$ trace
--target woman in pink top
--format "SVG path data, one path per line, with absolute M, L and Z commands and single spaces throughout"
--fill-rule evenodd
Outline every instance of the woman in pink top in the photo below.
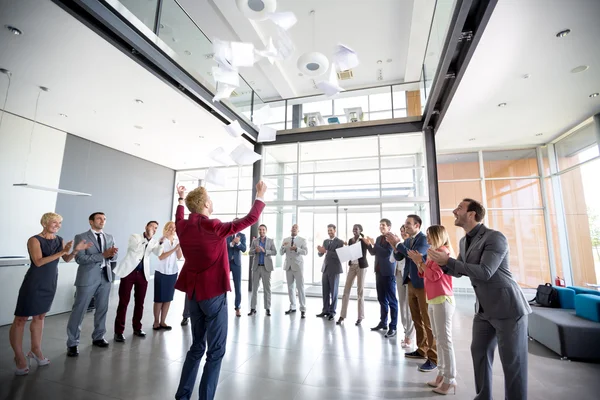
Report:
M 456 366 L 452 340 L 452 319 L 455 309 L 455 303 L 453 294 L 452 277 L 444 273 L 439 265 L 430 259 L 424 264 L 422 255 L 415 251 L 409 251 L 408 255 L 418 267 L 420 276 L 424 278 L 424 283 L 428 306 L 428 312 L 434 337 L 437 343 L 438 353 L 438 375 L 435 380 L 427 383 L 430 387 L 434 387 L 433 392 L 446 395 L 452 388 L 456 394 Z M 452 250 L 446 229 L 439 225 L 432 225 L 427 230 L 427 241 L 433 249 L 452 255 Z

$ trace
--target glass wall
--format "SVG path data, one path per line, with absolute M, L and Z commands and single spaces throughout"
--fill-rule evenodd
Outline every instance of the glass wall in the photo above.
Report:
M 346 241 L 352 237 L 352 228 L 355 223 L 363 225 L 365 235 L 375 237 L 379 235 L 378 227 L 380 218 L 389 218 L 393 223 L 392 229 L 397 232 L 408 214 L 415 213 L 421 215 L 425 225 L 429 226 L 429 213 L 423 137 L 422 133 L 377 136 L 279 145 L 265 145 L 263 155 L 263 178 L 269 186 L 267 197 L 268 205 L 262 218 L 278 244 L 287 236 L 293 223 L 299 223 L 300 235 L 308 240 L 309 254 L 305 259 L 305 278 L 307 283 L 320 284 L 323 259 L 317 256 L 316 246 L 322 244 L 327 237 L 327 225 L 333 222 L 338 228 L 338 237 Z M 367 284 L 374 287 L 374 274 L 368 274 Z M 279 257 L 276 268 L 280 268 L 282 261 Z M 373 259 L 369 255 L 369 262 L 373 265 Z M 345 276 L 341 276 L 341 282 L 345 282 Z

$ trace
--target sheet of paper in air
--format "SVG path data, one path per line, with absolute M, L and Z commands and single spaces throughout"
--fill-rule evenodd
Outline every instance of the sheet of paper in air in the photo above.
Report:
M 234 69 L 230 69 L 219 66 L 212 66 L 212 72 L 215 82 L 227 84 L 235 87 L 239 87 L 239 76 L 238 72 Z
M 244 131 L 241 127 L 239 122 L 238 120 L 234 120 L 231 124 L 227 125 L 224 126 L 225 130 L 233 137 L 236 138 L 240 136 L 241 136 Z
M 218 168 L 210 167 L 207 172 L 205 178 L 205 182 L 213 184 L 222 187 L 226 187 L 226 170 L 223 168 Z
M 285 30 L 288 30 L 297 23 L 297 18 L 293 12 L 276 12 L 272 13 L 268 13 L 267 18 L 274 22 L 278 26 Z
M 344 45 L 340 44 L 336 47 L 333 57 L 334 62 L 336 63 L 340 71 L 348 70 L 354 68 L 359 65 L 359 60 L 356 52 L 350 48 Z
M 260 128 L 257 140 L 259 143 L 266 142 L 271 142 L 276 140 L 276 136 L 277 130 L 271 126 L 263 125 Z
M 333 96 L 344 90 L 344 89 L 339 86 L 336 70 L 336 63 L 331 63 L 329 75 L 327 80 L 317 83 L 317 87 L 325 93 L 329 97 Z
M 264 125 L 270 121 L 272 115 L 272 111 L 269 105 L 267 104 L 255 112 L 254 111 L 253 118 L 253 123 L 258 126 Z
M 277 27 L 277 35 L 273 38 L 274 44 L 278 54 L 281 59 L 286 60 L 290 58 L 294 54 L 295 48 L 293 41 L 287 32 L 279 27 Z
M 219 83 L 217 86 L 217 92 L 212 101 L 215 102 L 225 99 L 229 98 L 235 89 L 237 87 L 223 83 Z
M 219 63 L 225 65 L 229 65 L 232 57 L 231 46 L 230 42 L 224 41 L 214 37 L 213 42 L 213 59 Z
M 248 148 L 245 144 L 240 144 L 231 152 L 230 156 L 233 160 L 233 161 L 239 165 L 251 165 L 262 158 L 262 156 L 256 153 L 252 150 Z
M 339 258 L 341 263 L 345 263 L 349 261 L 357 260 L 362 257 L 362 251 L 361 244 L 362 243 L 358 242 L 350 246 L 346 246 L 336 249 Z
M 231 158 L 229 153 L 222 147 L 219 147 L 215 149 L 207 156 L 213 160 L 218 163 L 223 164 L 221 165 L 228 166 L 234 164 L 234 160 Z
M 269 41 L 266 48 L 263 50 L 256 50 L 255 48 L 255 53 L 260 56 L 263 57 L 267 58 L 270 63 L 273 64 L 276 59 L 280 57 L 273 43 L 273 39 L 269 37 Z
M 253 43 L 231 42 L 231 65 L 235 67 L 252 67 L 255 62 L 254 47 Z

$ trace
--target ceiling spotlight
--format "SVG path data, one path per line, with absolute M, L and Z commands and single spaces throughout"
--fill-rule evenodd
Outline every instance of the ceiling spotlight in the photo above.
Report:
M 377 64 L 382 64 L 382 60 L 377 60 Z
M 140 143 L 134 143 L 135 146 L 140 146 Z
M 204 136 L 200 135 L 202 136 L 198 136 L 200 140 L 201 139 L 204 139 Z
M 583 72 L 589 69 L 589 66 L 585 65 L 581 65 L 574 68 L 569 72 L 574 73 L 578 73 Z
M 140 130 L 144 128 L 143 127 L 139 125 L 134 125 L 134 129 L 135 128 Z
M 594 98 L 599 96 L 600 94 L 600 93 L 596 92 L 597 93 L 593 93 L 589 95 L 590 98 Z
M 184 53 L 185 55 L 190 56 L 192 54 L 189 50 L 185 50 Z
M 298 73 L 298 76 L 302 77 L 303 75 L 303 73 Z
M 325 55 L 319 52 L 309 52 L 301 55 L 297 62 L 297 68 L 304 74 L 312 77 L 316 77 L 325 74 L 329 67 L 329 61 Z
M 473 138 L 470 138 L 469 141 L 474 141 L 477 139 Z
M 566 30 L 559 31 L 556 35 L 556 37 L 561 38 L 562 38 L 570 34 L 571 30 L 569 29 L 564 29 Z
M 529 79 L 530 78 L 530 74 L 525 74 L 521 77 L 524 79 Z
M 503 102 L 504 103 L 500 103 L 499 102 L 498 107 L 503 107 L 507 106 L 507 103 Z
M 12 34 L 17 35 L 22 35 L 23 33 L 22 31 L 17 28 L 10 25 L 5 25 L 5 28 L 11 32 Z
M 8 70 L 3 68 L 0 68 L 0 73 L 8 75 L 10 77 L 12 75 L 11 71 Z
M 534 136 L 541 136 L 544 134 L 542 133 L 538 133 Z
M 252 20 L 258 21 L 262 21 L 268 19 L 270 13 L 275 12 L 277 4 L 276 0 L 236 0 L 236 5 L 243 15 Z
M 139 99 L 135 99 L 135 102 L 138 104 L 144 104 L 143 100 Z
M 178 122 L 174 119 L 173 118 L 171 122 L 174 124 L 175 124 Z
M 388 62 L 386 63 L 391 63 L 393 60 L 390 58 L 386 60 Z
M 68 115 L 63 113 L 59 113 L 59 116 L 66 118 L 68 117 Z

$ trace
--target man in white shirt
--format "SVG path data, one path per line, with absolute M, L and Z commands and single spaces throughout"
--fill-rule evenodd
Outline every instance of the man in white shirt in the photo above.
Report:
M 284 313 L 288 315 L 296 312 L 296 285 L 297 287 L 301 314 L 301 318 L 305 318 L 306 307 L 305 304 L 305 294 L 303 272 L 303 258 L 308 252 L 305 238 L 297 236 L 299 229 L 297 224 L 294 224 L 291 229 L 291 236 L 283 240 L 280 251 L 280 255 L 285 255 L 286 257 L 283 269 L 286 271 L 286 276 L 288 288 L 288 293 L 290 301 L 290 309 Z
M 122 277 L 119 286 L 119 302 L 114 327 L 115 333 L 114 337 L 116 342 L 125 342 L 124 332 L 127 308 L 131 297 L 132 290 L 135 286 L 134 299 L 135 303 L 134 307 L 133 324 L 134 335 L 141 337 L 145 337 L 146 335 L 142 328 L 141 320 L 143 315 L 143 307 L 150 275 L 150 256 L 153 252 L 157 257 L 163 252 L 163 246 L 164 236 L 159 240 L 153 239 L 155 233 L 158 227 L 158 222 L 154 221 L 149 221 L 146 226 L 144 234 L 132 234 L 129 239 L 127 253 L 124 259 L 118 265 L 113 272 L 118 276 Z

